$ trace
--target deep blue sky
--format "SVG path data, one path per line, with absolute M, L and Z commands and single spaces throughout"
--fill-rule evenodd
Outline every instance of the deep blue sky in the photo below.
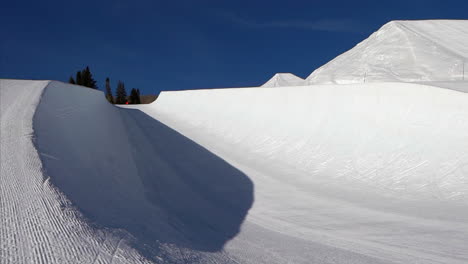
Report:
M 0 78 L 51 79 L 67 81 L 69 76 L 89 64 L 101 90 L 106 76 L 110 76 L 114 89 L 117 80 L 123 80 L 128 88 L 139 88 L 144 93 L 153 93 L 163 90 L 226 87 L 257 86 L 266 81 L 276 72 L 291 72 L 302 77 L 308 76 L 312 71 L 355 45 L 388 21 L 398 19 L 468 19 L 468 0 L 350 1 L 346 0 L 270 1 L 181 1 L 118 0 L 72 1 L 63 0 L 51 1 L 2 1 L 0 9 Z

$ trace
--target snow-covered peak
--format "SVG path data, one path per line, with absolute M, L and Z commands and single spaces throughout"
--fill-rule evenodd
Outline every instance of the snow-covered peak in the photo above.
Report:
M 276 73 L 273 77 L 260 87 L 275 87 L 294 86 L 298 86 L 305 85 L 305 80 L 291 73 Z
M 349 50 L 313 72 L 306 80 L 307 84 L 328 83 L 356 83 L 382 81 L 401 81 L 408 82 L 431 81 L 459 81 L 468 79 L 468 20 L 422 20 L 420 21 L 393 21 L 386 24 L 368 38 Z

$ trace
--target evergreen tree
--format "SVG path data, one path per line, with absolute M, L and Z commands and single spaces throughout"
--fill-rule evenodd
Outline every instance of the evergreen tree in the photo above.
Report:
M 68 82 L 71 84 L 76 84 L 76 83 L 72 76 L 71 75 Z
M 73 81 L 75 84 L 91 88 L 96 89 L 98 88 L 96 83 L 97 83 L 93 78 L 89 68 L 88 65 L 86 68 L 76 73 L 76 77 Z M 70 78 L 69 82 L 71 83 L 71 82 L 73 78 Z
M 127 95 L 124 84 L 123 82 L 119 81 L 117 85 L 116 93 L 116 97 L 115 102 L 117 104 L 125 104 L 127 101 Z
M 130 96 L 130 104 L 140 104 L 140 100 L 139 93 L 137 89 L 133 88 L 131 91 Z
M 93 79 L 92 74 L 90 71 L 89 66 L 86 67 L 86 68 L 81 71 L 81 81 L 82 81 L 81 85 L 85 86 L 90 88 L 97 89 L 96 81 Z
M 141 104 L 140 91 L 139 89 L 136 89 L 137 95 L 137 100 L 136 104 Z
M 82 82 L 81 71 L 78 71 L 76 74 L 76 78 L 75 78 L 77 86 L 78 85 L 82 85 Z
M 135 98 L 136 92 L 135 88 L 132 88 L 130 94 L 129 98 L 129 102 L 130 104 L 134 104 L 135 102 Z
M 114 99 L 112 94 L 111 85 L 110 87 L 110 82 L 109 78 L 106 78 L 105 85 L 105 95 L 107 100 L 112 104 L 114 103 Z

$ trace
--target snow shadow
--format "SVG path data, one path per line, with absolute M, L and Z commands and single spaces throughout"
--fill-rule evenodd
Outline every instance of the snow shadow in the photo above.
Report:
M 147 256 L 156 256 L 165 247 L 211 252 L 221 251 L 227 241 L 236 236 L 253 202 L 254 185 L 246 175 L 203 147 L 139 110 L 121 109 L 110 105 L 99 97 L 83 89 L 63 88 L 53 83 L 46 88 L 34 118 L 35 143 L 43 165 L 44 173 L 50 180 L 96 228 L 117 230 L 130 235 L 133 244 Z
M 179 234 L 170 234 L 163 241 L 183 247 L 212 252 L 221 250 L 226 242 L 234 237 L 239 231 L 242 223 L 253 203 L 253 183 L 246 175 L 206 149 L 191 140 L 139 110 L 121 109 L 123 119 L 126 124 L 134 148 L 133 157 L 138 169 L 138 174 L 144 186 L 146 199 L 153 205 L 163 210 L 169 226 Z M 139 230 L 131 234 L 147 241 L 148 230 Z

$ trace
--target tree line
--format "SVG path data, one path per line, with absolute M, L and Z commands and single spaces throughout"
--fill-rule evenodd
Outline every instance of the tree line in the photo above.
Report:
M 132 88 L 128 97 L 124 83 L 122 81 L 118 81 L 117 87 L 115 93 L 115 98 L 113 95 L 112 89 L 110 83 L 110 79 L 107 77 L 105 81 L 105 96 L 108 101 L 112 104 L 140 104 L 141 102 L 139 89 Z M 90 88 L 94 89 L 98 89 L 97 83 L 94 79 L 90 70 L 88 66 L 86 68 L 76 73 L 74 79 L 71 75 L 68 83 L 79 85 Z
M 127 94 L 125 86 L 123 82 L 122 81 L 118 81 L 117 87 L 116 89 L 115 98 L 114 98 L 110 84 L 110 79 L 106 78 L 105 90 L 105 94 L 106 98 L 110 103 L 119 104 L 126 104 L 127 102 L 130 104 L 140 104 L 141 102 L 140 97 L 140 93 L 139 89 L 132 88 L 130 94 L 130 96 L 127 96 Z

